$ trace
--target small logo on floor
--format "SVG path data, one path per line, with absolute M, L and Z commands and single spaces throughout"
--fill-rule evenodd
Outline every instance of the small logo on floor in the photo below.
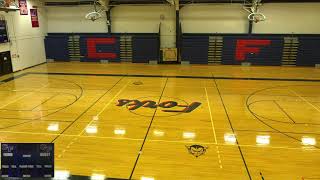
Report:
M 156 114 L 157 117 L 162 116 L 170 116 L 177 115 L 183 113 L 191 113 L 196 109 L 202 104 L 199 102 L 193 102 L 189 104 L 186 101 L 175 98 L 167 97 L 162 97 L 163 101 L 162 100 L 159 104 L 154 100 L 149 100 L 152 99 L 159 99 L 159 97 L 144 97 L 146 98 L 130 99 L 119 99 L 117 103 L 117 106 L 123 107 L 124 106 L 131 112 L 138 115 L 145 116 L 153 116 L 156 108 L 158 108 L 157 115 Z
M 194 144 L 196 145 L 186 146 L 186 149 L 187 147 L 189 153 L 196 157 L 196 158 L 205 154 L 207 149 L 209 148 L 207 147 L 203 147 L 205 146 Z

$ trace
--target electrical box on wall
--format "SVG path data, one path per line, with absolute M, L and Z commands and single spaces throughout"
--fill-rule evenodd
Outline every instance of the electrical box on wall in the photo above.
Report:
M 12 64 L 11 59 L 10 51 L 5 51 L 7 52 L 1 52 L 0 55 L 0 75 L 3 75 L 8 74 L 13 72 L 12 68 Z

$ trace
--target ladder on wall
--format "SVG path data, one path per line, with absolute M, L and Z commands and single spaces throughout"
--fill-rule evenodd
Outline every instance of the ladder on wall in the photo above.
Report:
M 297 54 L 298 54 L 299 42 L 298 37 L 284 37 L 284 44 L 283 48 L 282 65 L 285 66 L 296 66 Z
M 121 62 L 132 62 L 132 55 L 133 57 L 132 52 L 133 52 L 132 49 L 132 36 L 122 35 L 124 36 L 120 36 L 120 58 Z
M 221 36 L 209 36 L 208 56 L 208 64 L 221 64 L 222 58 L 223 39 L 223 37 Z

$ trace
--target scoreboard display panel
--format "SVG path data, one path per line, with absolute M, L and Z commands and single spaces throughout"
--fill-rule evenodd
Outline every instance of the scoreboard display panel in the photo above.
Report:
M 4 43 L 8 42 L 8 36 L 7 29 L 7 25 L 5 20 L 0 20 L 0 43 Z
M 54 143 L 1 143 L 1 177 L 29 178 L 47 178 L 54 177 Z

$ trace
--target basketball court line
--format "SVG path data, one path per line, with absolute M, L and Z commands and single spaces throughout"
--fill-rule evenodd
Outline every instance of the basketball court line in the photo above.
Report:
M 1 106 L 0 109 L 0 110 L 5 107 L 22 99 L 25 97 L 30 95 L 36 92 L 37 92 L 39 91 L 34 91 L 29 93 L 28 93 L 20 97 L 13 100 L 14 101 L 9 102 L 6 104 Z M 44 85 L 38 90 L 40 90 L 48 86 L 50 84 L 48 83 Z
M 4 117 L 6 118 L 0 117 L 0 119 L 8 119 L 12 121 L 34 121 L 37 119 L 30 119 L 16 118 L 12 118 Z M 60 120 L 46 119 L 41 119 L 42 122 L 47 122 L 45 121 L 50 122 L 72 122 L 74 121 L 68 120 Z
M 285 136 L 301 143 L 301 140 L 296 138 L 281 131 L 267 123 L 254 113 L 250 107 L 249 103 L 249 99 L 256 94 L 265 90 L 268 90 L 276 87 L 269 87 L 267 88 L 261 89 L 253 92 L 248 96 L 246 100 L 246 104 L 247 108 L 249 111 L 255 118 L 252 118 L 256 120 L 257 120 L 263 124 L 271 129 L 273 129 L 273 130 L 278 132 Z M 312 146 L 318 149 L 320 149 L 320 147 L 315 145 Z M 288 89 L 288 86 L 276 86 L 279 87 L 287 87 Z M 290 90 L 289 88 L 288 90 Z
M 8 131 L 1 131 L 0 129 L 0 133 L 22 134 L 31 135 L 40 135 L 53 136 L 57 136 L 59 135 L 63 137 L 85 138 L 102 139 L 121 140 L 138 141 L 136 142 L 143 141 L 143 139 L 141 138 L 135 138 L 117 137 L 99 136 L 89 135 L 91 136 L 79 135 L 64 134 L 58 133 L 46 133 L 28 132 Z M 229 147 L 238 146 L 237 144 L 230 144 L 218 143 L 218 144 L 210 142 L 194 141 L 189 141 L 169 140 L 165 140 L 152 139 L 147 141 L 154 142 L 172 143 L 189 144 L 195 144 L 212 145 Z M 274 146 L 248 145 L 238 145 L 241 147 L 261 148 L 278 149 L 298 150 L 302 150 L 302 148 L 300 147 L 295 147 L 278 146 Z M 319 151 L 320 153 L 320 149 L 311 149 L 314 151 Z
M 127 82 L 121 89 L 103 108 L 97 115 L 98 118 L 100 114 L 105 111 L 105 110 L 114 100 L 119 94 L 123 92 L 123 91 L 127 86 L 129 82 Z M 94 105 L 103 97 L 115 87 L 123 78 L 123 77 L 115 84 L 105 93 L 96 101 L 95 100 Z M 86 128 L 87 127 L 91 125 L 93 121 L 97 120 L 93 118 L 78 135 L 79 138 L 82 135 Z M 67 145 L 66 147 L 68 148 L 73 144 L 76 139 L 77 141 L 77 138 L 73 138 Z M 71 127 L 71 125 L 69 125 L 62 133 L 69 127 Z M 63 154 L 66 150 L 67 149 L 63 149 Z M 93 106 L 90 106 L 87 110 L 88 110 Z M 61 157 L 61 155 L 57 156 L 60 157 Z M 72 124 L 75 122 L 70 123 Z M 86 110 L 85 112 L 87 112 Z M 79 117 L 81 117 L 80 115 Z
M 0 92 L 34 92 L 37 90 L 1 90 L 0 88 Z M 273 96 L 280 97 L 292 97 L 296 98 L 298 96 L 294 95 L 290 96 L 291 95 L 271 95 L 265 94 L 262 96 L 266 96 L 275 97 Z M 178 86 L 174 85 L 176 86 L 173 87 L 182 88 L 200 88 L 198 87 L 180 86 Z M 304 100 L 298 101 L 282 100 L 280 101 L 289 102 L 305 102 Z M 101 91 L 106 89 L 91 89 L 82 88 L 85 90 L 92 90 Z M 52 93 L 55 91 L 37 91 L 40 93 Z M 268 100 L 263 100 L 259 101 L 254 101 L 249 104 L 250 105 L 255 103 L 257 102 L 266 101 Z M 311 98 L 318 97 L 320 96 L 300 96 L 303 97 L 307 97 Z M 250 94 L 245 94 L 237 93 L 237 95 L 239 95 L 246 96 Z M 320 103 L 320 101 L 310 101 L 308 102 L 315 103 Z M 214 87 L 199 87 L 201 88 L 205 88 L 209 89 L 212 88 L 216 88 Z M 50 87 L 50 89 L 60 89 L 61 91 L 61 88 Z M 74 94 L 68 93 L 63 93 L 66 94 L 72 95 Z M 232 93 L 223 93 L 226 94 L 234 94 Z M 151 86 L 145 86 L 148 87 L 153 87 Z M 173 86 L 168 86 L 168 87 L 172 87 Z M 25 87 L 24 89 L 26 89 Z
M 125 77 L 121 77 L 116 83 L 103 94 L 94 102 L 84 111 L 68 126 L 63 130 L 62 134 L 68 129 L 78 120 L 87 112 L 98 102 L 107 94 L 124 78 Z M 59 135 L 50 142 L 52 143 L 61 136 Z
M 13 121 L 16 120 L 21 121 L 19 120 L 32 121 L 38 120 L 40 119 L 35 119 L 21 118 L 16 118 L 4 117 L 0 117 L 0 119 L 8 119 Z M 64 122 L 74 122 L 71 120 L 61 120 L 47 119 L 41 119 L 41 121 L 49 121 Z
M 274 100 L 275 101 L 273 101 L 275 105 L 276 103 L 276 105 L 288 118 L 294 123 L 296 123 L 290 115 L 282 108 L 278 102 Z
M 298 94 L 298 93 L 293 90 L 289 88 L 290 91 L 292 92 L 301 99 L 305 102 L 310 105 L 319 112 L 320 112 L 320 109 L 311 103 L 303 97 Z
M 122 76 L 131 77 L 148 77 L 153 78 L 151 77 L 166 78 L 178 78 L 201 79 L 210 79 L 231 80 L 239 80 L 258 81 L 256 80 L 265 81 L 291 81 L 296 82 L 294 81 L 301 82 L 320 82 L 320 79 L 304 79 L 284 78 L 269 78 L 245 77 L 236 77 L 212 76 L 177 76 L 157 75 L 149 75 L 129 74 L 100 74 L 80 73 L 55 73 L 35 72 L 27 72 L 4 80 L 2 81 L 6 83 L 12 81 L 12 80 L 20 78 L 27 75 L 61 75 L 66 76 L 64 75 L 84 76 L 103 76 L 101 77 L 107 76 L 114 77 L 112 76 L 119 77 L 124 77 Z
M 206 98 L 208 105 L 209 112 L 211 124 L 212 130 L 213 133 L 216 146 L 216 150 L 218 158 L 219 163 L 219 167 L 222 168 L 223 168 L 221 158 L 219 147 L 217 144 L 218 144 L 216 133 L 215 128 L 213 121 L 212 110 L 211 112 L 211 107 L 208 95 L 207 89 L 205 88 L 204 88 L 206 96 Z
M 254 108 L 251 108 L 252 105 L 259 102 L 272 102 L 275 100 L 262 100 L 258 101 L 255 101 L 248 104 L 248 109 L 252 112 L 250 113 L 260 118 L 270 121 L 286 124 L 290 124 L 303 125 L 307 125 L 305 124 L 309 125 L 320 126 L 320 123 L 304 123 L 294 122 L 294 123 L 286 121 L 285 123 L 285 121 L 281 121 L 279 120 L 273 119 L 260 115 L 256 113 L 255 114 Z M 303 101 L 290 101 L 280 100 L 283 102 L 295 102 L 293 103 L 301 102 L 305 102 Z M 295 98 L 297 97 L 295 96 L 294 96 Z
M 248 104 L 250 106 L 256 103 L 262 102 L 275 101 L 279 101 L 277 100 L 256 100 L 258 101 L 253 101 Z M 288 103 L 293 102 L 306 102 L 303 100 L 299 100 L 301 101 L 295 100 L 296 101 L 292 100 L 281 100 L 281 102 L 290 102 Z M 320 103 L 319 101 L 308 101 L 311 103 Z M 320 97 L 318 96 L 300 96 L 303 97 Z M 296 94 L 295 96 L 284 96 L 287 97 L 292 97 L 297 98 Z M 268 96 L 275 97 L 274 95 L 262 95 L 264 96 Z M 280 96 L 281 95 L 276 95 L 276 97 Z
M 55 94 L 49 98 L 39 104 L 30 110 L 33 111 L 40 106 L 46 103 L 56 97 L 62 93 L 57 93 Z M 57 109 L 59 109 L 58 107 Z M 47 109 L 46 111 L 48 111 Z
M 252 80 L 257 81 L 255 80 L 275 81 L 293 81 L 312 82 L 320 82 L 320 79 L 301 79 L 281 78 L 269 78 L 243 77 L 233 77 L 205 76 L 179 76 L 159 75 L 153 75 L 125 74 L 100 74 L 80 73 L 54 73 L 34 72 L 28 72 L 24 74 L 32 74 L 51 75 L 71 75 L 90 76 L 116 76 L 137 77 L 147 77 L 170 78 L 180 78 L 199 79 L 212 79 L 231 80 Z M 15 77 L 18 78 L 20 77 Z
M 31 109 L 31 111 L 32 111 L 42 105 L 54 98 L 59 95 L 60 95 L 60 93 L 56 93 L 49 98 L 39 104 Z
M 210 103 L 207 90 L 208 89 L 204 88 L 206 95 L 206 97 L 208 105 L 209 112 L 210 118 L 212 128 L 213 136 L 214 134 L 214 138 L 216 145 L 218 143 L 216 135 L 215 127 L 213 121 L 212 113 L 211 109 L 210 105 L 211 107 Z
M 305 134 L 316 135 L 320 135 L 320 133 L 316 133 L 302 132 L 304 133 L 300 132 L 280 132 L 276 131 L 260 130 L 255 130 L 239 129 L 235 129 L 235 131 L 239 131 L 250 132 L 258 132 L 273 133 L 277 133 L 275 134 L 279 133 L 277 134 L 281 133 L 294 134 Z
M 17 111 L 21 112 L 25 111 L 30 112 L 34 112 L 34 109 L 35 109 L 40 106 L 47 102 L 58 95 L 62 93 L 56 93 L 56 95 L 52 95 L 54 96 L 40 103 L 33 108 L 31 109 L 3 109 L 5 108 L 0 109 L 0 110 L 9 111 Z M 44 112 L 48 111 L 61 110 L 71 105 L 77 101 L 78 99 L 79 98 L 75 95 L 67 93 L 63 93 L 63 95 L 69 95 L 74 97 L 75 98 L 74 102 L 71 103 L 67 105 L 55 108 L 56 109 L 47 109 L 36 111 L 35 112 L 40 112 L 38 111 Z M 32 92 L 37 92 L 35 91 L 34 91 Z
M 96 116 L 98 119 L 99 117 L 105 110 L 115 99 L 118 95 L 124 91 L 124 89 L 126 89 L 129 83 L 129 80 L 118 92 L 113 98 L 109 101 L 108 102 Z M 94 121 L 99 121 L 93 118 L 87 125 L 79 134 L 80 135 L 82 135 L 86 128 L 87 127 L 91 125 Z
M 78 99 L 82 97 L 83 91 L 82 87 L 75 83 L 71 81 L 59 79 L 57 80 L 60 80 L 72 83 L 80 88 L 80 93 L 79 98 L 77 95 L 75 101 L 71 103 L 66 106 L 61 107 L 56 109 L 53 109 L 56 111 L 47 114 L 43 116 L 41 116 L 37 118 L 32 119 L 22 118 L 13 118 L 1 117 L 4 119 L 10 119 L 27 120 L 24 122 L 20 123 L 13 125 L 12 125 L 5 127 L 0 128 L 0 129 L 4 129 L 13 127 L 18 126 L 31 122 L 35 121 L 40 120 L 45 117 L 49 116 L 58 112 L 68 107 L 69 106 L 73 105 L 74 103 L 78 101 Z M 25 76 L 29 74 L 25 73 L 24 74 L 20 74 L 17 78 L 9 78 L 9 80 L 12 80 Z M 29 93 L 40 92 L 42 92 L 38 90 L 39 91 L 33 91 Z M 51 83 L 47 83 L 47 85 L 49 84 Z M 51 91 L 50 93 L 52 93 Z
M 183 141 L 173 141 L 157 140 L 149 140 L 152 141 L 164 142 L 175 143 L 190 143 L 190 141 L 187 142 Z M 271 146 L 273 147 L 269 146 L 271 147 L 263 147 L 266 148 L 276 148 L 291 149 L 301 150 L 301 148 L 293 148 L 281 147 L 277 147 Z M 243 147 L 254 147 L 258 148 L 260 146 L 248 145 L 239 145 L 239 144 L 236 146 L 240 147 L 238 146 Z M 214 144 L 210 143 L 213 145 L 226 146 L 225 144 L 217 144 L 219 143 Z M 140 141 L 143 139 L 133 139 L 129 138 L 127 139 L 132 140 Z M 108 138 L 111 139 L 123 139 L 121 138 Z M 208 143 L 203 142 L 199 142 L 199 143 L 208 144 Z M 99 137 L 92 137 L 95 138 L 101 138 Z M 84 136 L 79 136 L 82 137 L 86 137 Z M 60 135 L 63 136 L 65 135 Z M 86 136 L 89 137 L 91 136 Z M 237 131 L 236 129 L 235 131 Z M 193 143 L 192 141 L 191 143 Z M 235 146 L 234 144 L 233 146 Z
M 145 136 L 144 138 L 141 146 L 137 157 L 133 168 L 129 177 L 129 180 L 131 180 L 135 170 L 137 164 L 139 160 L 143 150 L 144 145 L 148 136 L 150 130 L 155 117 L 156 113 L 158 109 L 158 105 L 155 109 L 155 110 L 149 125 Z M 161 100 L 165 90 L 168 80 L 168 78 L 166 78 L 166 81 L 161 93 L 160 97 L 157 103 L 158 104 L 160 104 Z
M 320 102 L 314 102 L 310 101 L 310 103 L 315 103 L 313 104 L 319 108 L 320 108 Z
M 235 134 L 234 128 L 233 127 L 228 113 L 224 102 L 220 91 L 218 85 L 216 81 L 216 79 L 212 80 L 214 81 L 215 86 L 217 90 L 222 104 L 226 115 L 228 119 L 229 124 L 232 130 L 233 134 Z M 249 179 L 252 180 L 252 178 L 249 171 L 248 167 L 243 154 L 240 146 L 239 145 L 238 139 L 236 137 L 236 143 L 241 156 L 243 162 L 245 166 Z M 213 77 L 213 74 L 212 75 Z

